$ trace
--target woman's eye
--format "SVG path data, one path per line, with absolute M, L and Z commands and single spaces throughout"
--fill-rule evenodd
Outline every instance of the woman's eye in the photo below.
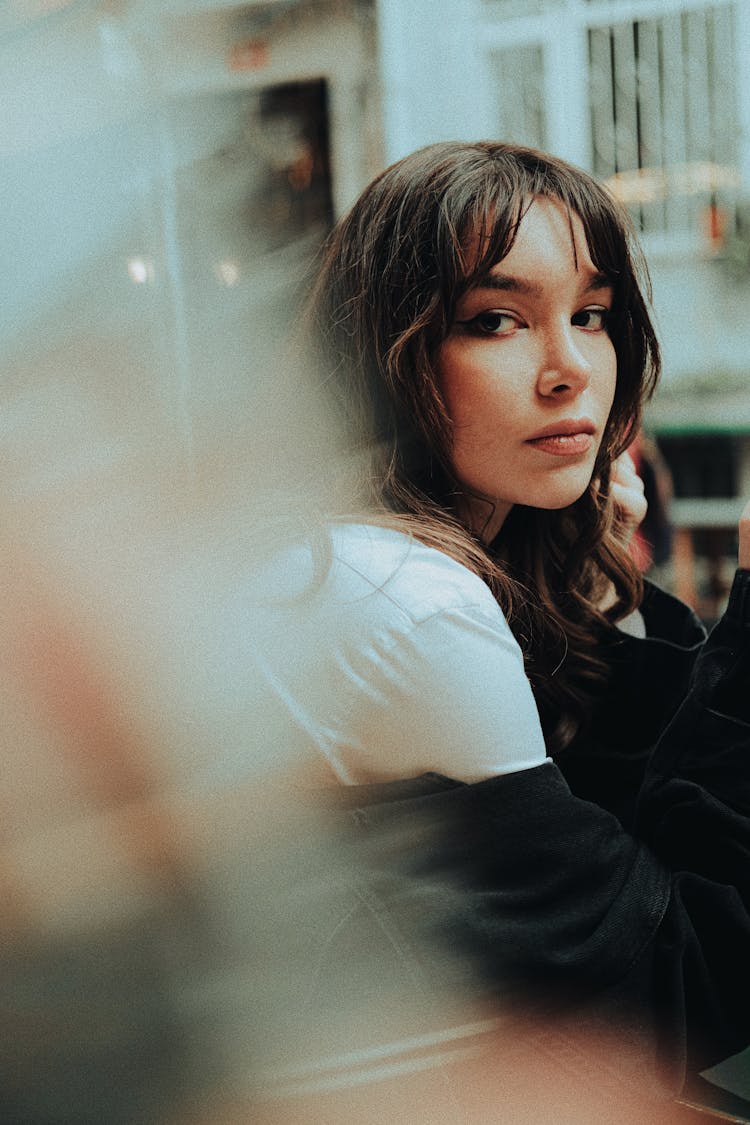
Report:
M 484 335 L 505 335 L 520 327 L 520 323 L 516 317 L 506 312 L 491 310 L 487 310 L 468 320 L 459 322 L 469 329 Z
M 602 307 L 594 307 L 584 309 L 578 312 L 572 317 L 571 322 L 574 326 L 580 327 L 589 331 L 602 331 L 607 328 L 608 322 L 609 310 Z

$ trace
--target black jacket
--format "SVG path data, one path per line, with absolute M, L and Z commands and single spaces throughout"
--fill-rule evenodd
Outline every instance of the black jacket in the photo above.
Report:
M 632 829 L 636 803 L 649 757 L 665 728 L 688 691 L 693 664 L 706 638 L 706 629 L 690 608 L 646 580 L 642 608 L 647 634 L 645 638 L 636 638 L 620 632 L 606 650 L 611 675 L 602 690 L 588 726 L 555 760 L 574 793 L 615 813 L 627 829 Z
M 612 653 L 617 667 L 610 698 L 603 699 L 591 731 L 556 763 L 470 785 L 432 775 L 393 785 L 354 788 L 343 795 L 360 840 L 374 841 L 375 890 L 401 934 L 417 940 L 429 972 L 443 979 L 470 962 L 488 994 L 529 1029 L 587 1027 L 589 1045 L 606 1029 L 616 1030 L 619 1068 L 654 1093 L 677 1094 L 691 1075 L 750 1043 L 750 654 L 750 572 L 739 571 L 726 613 L 705 643 L 698 620 L 651 592 L 645 605 L 647 621 L 660 600 L 662 636 L 646 642 L 626 640 Z

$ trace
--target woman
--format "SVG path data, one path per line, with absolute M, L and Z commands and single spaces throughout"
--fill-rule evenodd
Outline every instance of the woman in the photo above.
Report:
M 626 546 L 643 504 L 625 452 L 659 372 L 659 352 L 643 294 L 645 273 L 624 212 L 591 177 L 550 156 L 500 143 L 445 143 L 419 151 L 387 170 L 369 186 L 329 239 L 308 317 L 318 364 L 353 440 L 368 451 L 360 477 L 360 514 L 332 522 L 326 566 L 312 583 L 315 552 L 301 545 L 274 574 L 275 587 L 303 598 L 279 612 L 260 645 L 267 682 L 327 775 L 348 787 L 341 795 L 367 841 L 377 840 L 374 885 L 382 911 L 367 894 L 327 930 L 322 946 L 340 970 L 340 936 L 360 918 L 359 949 L 374 915 L 402 951 L 428 931 L 439 943 L 416 958 L 433 983 L 474 966 L 484 987 L 526 1028 L 566 1028 L 556 1063 L 571 1050 L 571 1013 L 589 1029 L 584 1053 L 601 1061 L 602 1028 L 615 1029 L 621 1079 L 636 1058 L 638 1082 L 649 1096 L 680 1091 L 689 1073 L 743 1047 L 750 1037 L 750 993 L 743 967 L 750 940 L 750 788 L 747 717 L 735 691 L 749 658 L 740 645 L 750 580 L 750 533 L 741 526 L 739 571 L 726 617 L 708 643 L 689 610 L 644 587 Z M 538 1120 L 538 1105 L 524 1118 L 517 1104 L 509 1120 Z

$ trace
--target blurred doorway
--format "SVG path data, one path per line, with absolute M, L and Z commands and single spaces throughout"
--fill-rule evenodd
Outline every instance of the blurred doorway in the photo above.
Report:
M 268 231 L 271 241 L 277 245 L 329 230 L 333 220 L 329 136 L 328 91 L 325 80 L 288 83 L 263 90 L 259 96 L 258 125 L 267 158 L 266 178 L 261 197 L 254 200 L 248 219 Z

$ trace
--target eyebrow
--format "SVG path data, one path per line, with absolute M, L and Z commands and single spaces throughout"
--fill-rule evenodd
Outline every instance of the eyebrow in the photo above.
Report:
M 513 276 L 500 273 L 488 273 L 479 279 L 473 290 L 482 289 L 517 293 L 537 297 L 542 294 L 542 286 Z M 614 282 L 604 272 L 596 272 L 590 276 L 588 283 L 582 291 L 586 293 L 612 288 Z

